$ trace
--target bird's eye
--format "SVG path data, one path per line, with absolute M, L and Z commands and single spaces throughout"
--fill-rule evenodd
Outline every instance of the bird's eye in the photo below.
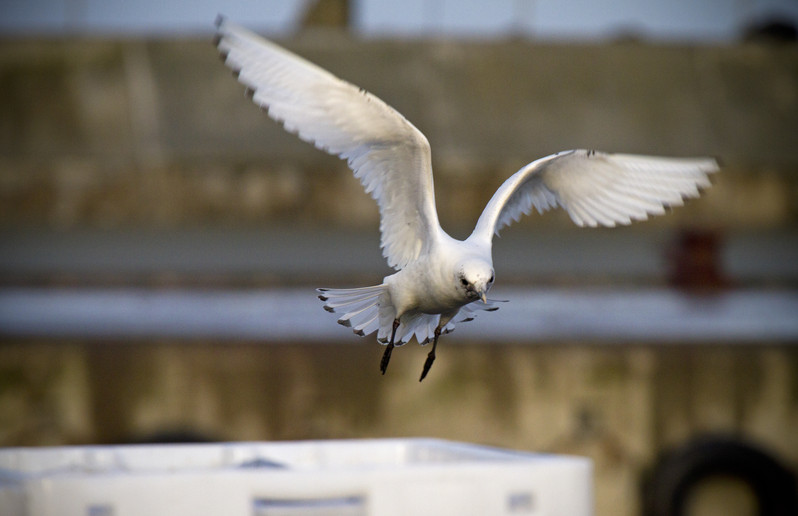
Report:
M 494 281 L 494 275 L 491 275 L 490 280 L 489 278 L 489 283 L 493 283 Z
M 464 286 L 468 286 L 469 284 L 469 283 L 465 278 L 461 278 L 461 284 Z

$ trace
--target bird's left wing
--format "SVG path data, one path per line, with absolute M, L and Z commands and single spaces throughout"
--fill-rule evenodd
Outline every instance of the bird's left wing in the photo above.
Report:
M 605 153 L 588 150 L 574 150 L 559 153 L 539 159 L 525 166 L 505 181 L 490 200 L 479 219 L 472 237 L 488 241 L 502 228 L 530 213 L 533 206 L 541 213 L 558 206 L 566 210 L 574 223 L 580 226 L 611 226 L 630 223 L 634 220 L 645 220 L 648 216 L 664 213 L 665 207 L 681 205 L 684 198 L 697 197 L 700 189 L 710 186 L 708 174 L 718 171 L 717 161 L 711 158 L 671 158 Z
M 440 229 L 435 206 L 429 142 L 423 134 L 400 114 L 378 98 L 288 51 L 221 17 L 217 21 L 217 46 L 224 57 L 225 64 L 236 72 L 239 81 L 246 86 L 254 102 L 266 110 L 270 117 L 282 123 L 285 129 L 329 153 L 344 158 L 366 190 L 377 201 L 380 211 L 383 252 L 390 266 L 400 268 L 417 257 L 439 236 Z

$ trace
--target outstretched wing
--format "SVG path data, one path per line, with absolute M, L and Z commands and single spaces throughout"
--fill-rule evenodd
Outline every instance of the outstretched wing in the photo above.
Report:
M 217 21 L 217 46 L 227 66 L 234 70 L 239 81 L 246 86 L 254 102 L 266 110 L 270 117 L 282 123 L 285 129 L 325 151 L 345 159 L 367 191 L 377 202 L 380 210 L 383 253 L 391 267 L 400 268 L 416 258 L 438 237 L 440 229 L 435 206 L 429 143 L 423 134 L 400 114 L 378 98 L 288 51 L 221 17 Z
M 525 166 L 505 181 L 490 200 L 479 219 L 472 237 L 489 241 L 502 228 L 530 213 L 533 206 L 541 213 L 558 206 L 563 207 L 578 226 L 614 226 L 618 224 L 629 224 L 634 220 L 645 220 L 650 215 L 662 214 L 668 206 L 682 205 L 684 198 L 697 197 L 700 189 L 711 185 L 707 175 L 718 170 L 717 160 L 709 158 L 670 158 L 604 153 L 586 150 L 572 150 L 558 153 L 535 161 Z

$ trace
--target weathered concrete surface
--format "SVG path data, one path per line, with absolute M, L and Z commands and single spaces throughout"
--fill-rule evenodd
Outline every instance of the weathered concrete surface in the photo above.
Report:
M 164 285 L 287 287 L 347 286 L 375 284 L 391 271 L 379 249 L 378 228 L 368 230 L 311 228 L 288 225 L 280 227 L 254 228 L 131 229 L 105 230 L 0 230 L 0 285 L 70 285 L 75 286 Z M 630 228 L 592 229 L 571 232 L 518 226 L 509 228 L 494 243 L 493 258 L 498 274 L 495 288 L 562 285 L 663 285 L 672 280 L 679 268 L 675 256 L 682 233 L 678 228 L 645 229 L 645 223 Z M 731 286 L 798 286 L 798 232 L 785 229 L 777 231 L 755 231 L 715 232 L 719 244 L 710 258 L 723 282 Z
M 669 155 L 718 155 L 727 165 L 708 197 L 658 224 L 697 223 L 757 227 L 795 223 L 798 162 L 795 143 L 798 132 L 798 51 L 795 46 L 669 47 L 628 44 L 598 46 L 538 45 L 520 41 L 497 44 L 441 42 L 364 42 L 326 32 L 285 42 L 293 49 L 381 97 L 401 111 L 430 138 L 435 168 L 443 223 L 476 219 L 488 196 L 503 179 L 529 161 L 558 150 L 578 147 Z M 27 224 L 59 227 L 263 223 L 295 219 L 312 224 L 375 225 L 376 210 L 342 163 L 283 132 L 256 109 L 218 58 L 210 41 L 56 40 L 0 42 L 0 217 L 4 224 Z M 542 217 L 543 224 L 568 224 L 563 216 Z
M 468 345 L 451 340 L 443 344 L 431 375 L 421 384 L 416 380 L 427 351 L 413 344 L 397 350 L 385 377 L 376 368 L 383 348 L 375 345 L 264 345 L 260 343 L 190 342 L 6 342 L 0 349 L 0 446 L 127 442 L 170 431 L 189 431 L 220 440 L 252 440 L 430 436 L 536 451 L 585 455 L 595 460 L 597 515 L 638 515 L 639 475 L 654 462 L 658 449 L 682 443 L 695 434 L 716 432 L 742 434 L 789 463 L 798 464 L 798 394 L 798 354 L 795 347 L 764 346 L 712 347 L 588 346 L 575 342 L 488 346 Z

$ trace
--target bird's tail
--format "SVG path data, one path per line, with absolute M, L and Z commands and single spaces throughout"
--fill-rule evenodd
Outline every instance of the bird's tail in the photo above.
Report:
M 325 302 L 324 307 L 326 311 L 343 314 L 338 320 L 339 324 L 352 328 L 355 334 L 362 336 L 378 331 L 377 340 L 382 344 L 388 344 L 393 330 L 393 323 L 395 314 L 386 284 L 376 286 L 348 289 L 317 289 L 319 299 Z M 441 316 L 434 314 L 411 313 L 403 316 L 400 324 L 397 328 L 394 342 L 396 346 L 404 345 L 416 336 L 419 343 L 426 344 L 433 336 Z M 444 329 L 444 334 L 452 330 L 453 324 L 451 328 Z
M 347 289 L 331 289 L 323 288 L 317 289 L 319 299 L 325 302 L 324 307 L 326 311 L 342 314 L 337 321 L 341 325 L 352 328 L 353 332 L 361 337 L 379 330 L 377 338 L 380 343 L 388 345 L 395 315 L 387 285 L 381 284 L 375 286 Z M 395 345 L 400 346 L 410 341 L 414 336 L 422 346 L 433 340 L 435 331 L 440 321 L 440 314 L 426 314 L 417 312 L 404 315 L 396 331 Z M 472 321 L 478 311 L 494 311 L 498 309 L 497 300 L 489 300 L 488 303 L 474 302 L 462 307 L 457 315 L 441 329 L 443 334 L 453 331 L 456 323 Z
M 381 284 L 376 286 L 348 289 L 333 289 L 321 288 L 317 289 L 319 299 L 325 302 L 324 307 L 326 311 L 343 314 L 338 320 L 339 324 L 352 328 L 355 334 L 362 336 L 369 335 L 380 328 L 380 307 L 385 305 L 388 297 L 387 285 Z

